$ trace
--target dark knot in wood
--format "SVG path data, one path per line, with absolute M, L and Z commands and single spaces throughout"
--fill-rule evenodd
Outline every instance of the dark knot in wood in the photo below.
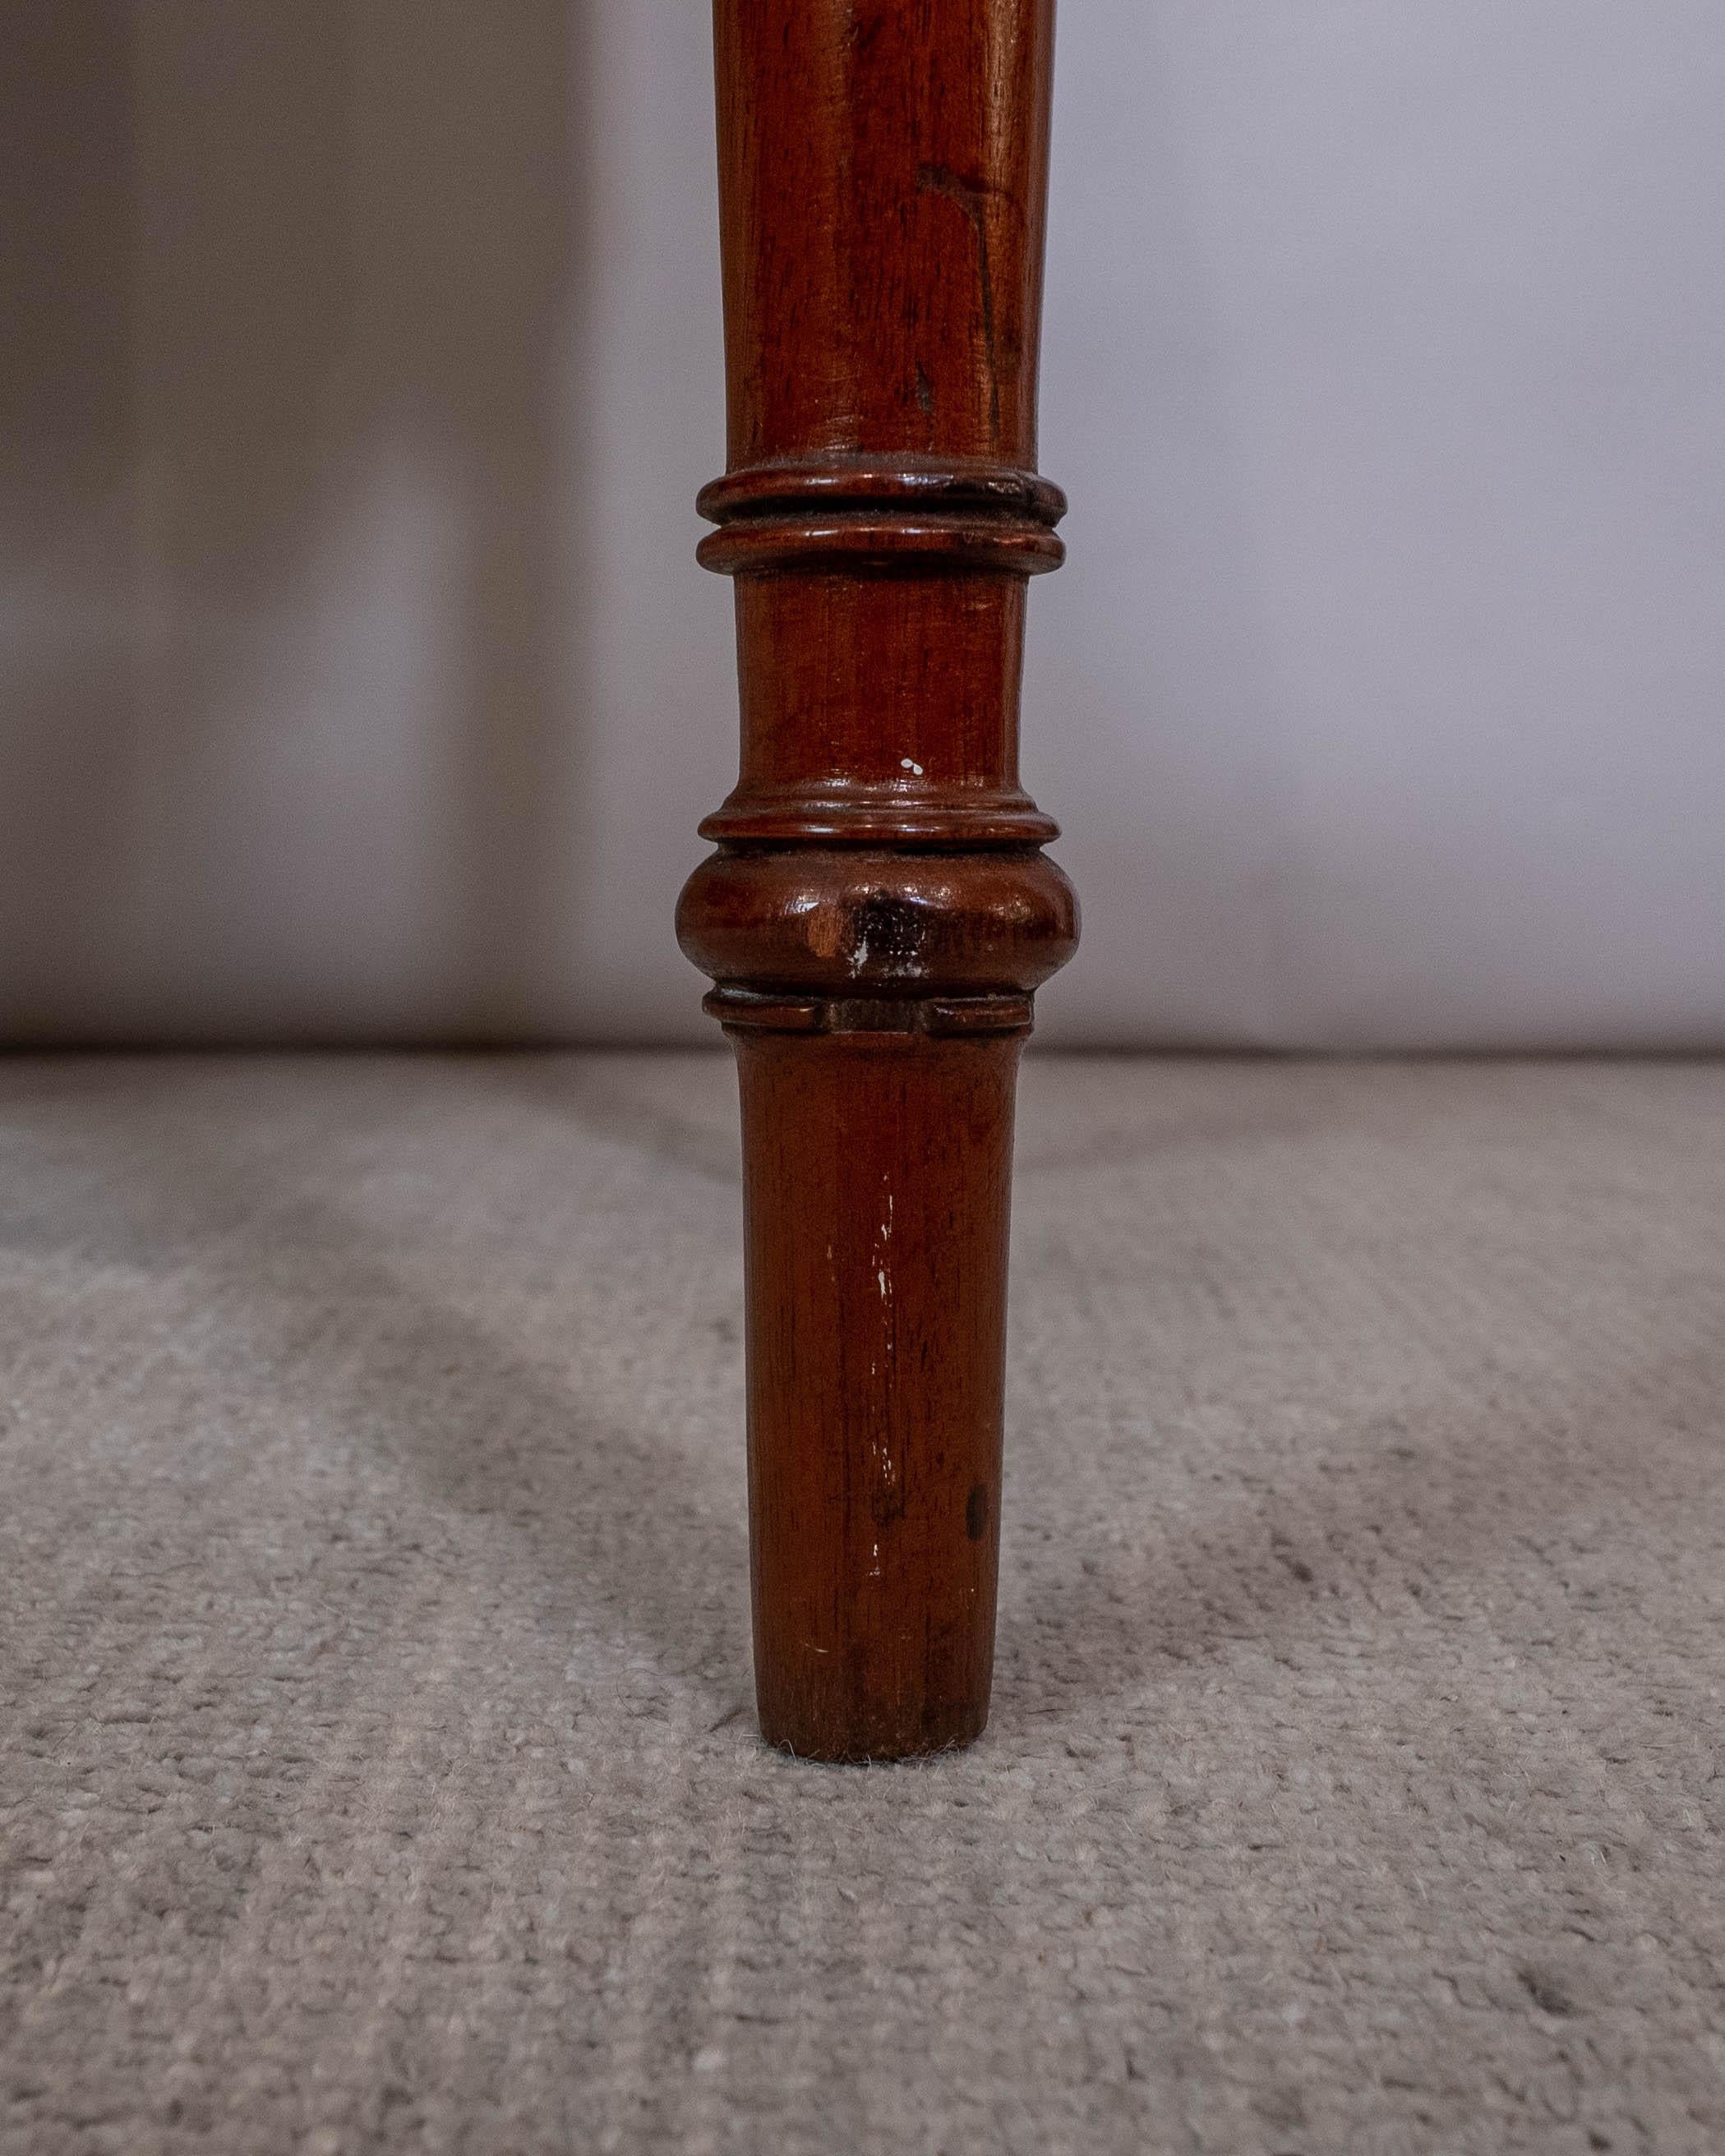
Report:
M 678 935 L 685 954 L 721 987 L 851 998 L 873 997 L 891 999 L 1029 993 L 1065 962 L 1076 945 L 1079 922 L 1076 893 L 1059 865 L 1039 852 L 908 853 L 799 847 L 779 850 L 721 850 L 696 869 L 685 886 L 678 911 Z

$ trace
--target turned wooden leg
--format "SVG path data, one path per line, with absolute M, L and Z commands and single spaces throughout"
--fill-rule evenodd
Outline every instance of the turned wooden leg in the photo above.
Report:
M 1060 562 L 1060 491 L 1035 474 L 1034 396 L 1054 5 L 1041 0 L 715 0 L 729 421 L 728 471 L 702 492 L 706 566 L 735 577 L 742 699 L 741 778 L 701 830 L 718 848 L 689 880 L 678 913 L 683 949 L 716 983 L 707 1002 L 737 1047 L 743 1112 L 750 1489 L 757 1688 L 764 1736 L 809 1758 L 883 1759 L 970 1741 L 986 1722 L 993 1646 L 1013 1101 L 1033 991 L 1075 948 L 1078 915 L 1070 886 L 1039 848 L 1057 833 L 1017 783 L 1018 706 L 1026 579 Z

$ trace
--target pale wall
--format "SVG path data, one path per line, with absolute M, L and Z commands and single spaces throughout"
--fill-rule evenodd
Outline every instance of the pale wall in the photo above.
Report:
M 0 352 L 0 1035 L 9 1038 L 706 1037 L 668 922 L 698 817 L 729 785 L 735 729 L 727 590 L 694 569 L 692 495 L 721 445 L 706 21 L 697 0 L 24 0 L 8 10 L 5 346 Z M 1070 1040 L 1381 1045 L 1725 1043 L 1725 13 L 1714 0 L 1066 0 L 1058 97 L 1042 461 L 1073 496 L 1068 569 L 1034 589 L 1025 762 L 1086 904 L 1085 950 L 1044 998 L 1047 1036 Z

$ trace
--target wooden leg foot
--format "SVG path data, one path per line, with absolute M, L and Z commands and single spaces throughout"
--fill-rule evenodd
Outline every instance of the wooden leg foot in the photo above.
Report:
M 832 1031 L 814 1035 L 736 1029 L 744 1131 L 749 1373 L 748 1449 L 757 1683 L 762 1732 L 769 1740 L 809 1758 L 887 1759 L 971 1741 L 987 1721 L 993 1652 L 999 1512 L 1007 1245 L 1017 1032 L 937 1040 L 912 1031 Z

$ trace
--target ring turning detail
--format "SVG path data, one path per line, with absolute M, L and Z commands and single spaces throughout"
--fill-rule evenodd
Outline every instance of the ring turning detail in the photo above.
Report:
M 971 567 L 1029 576 L 1060 567 L 1065 552 L 1053 529 L 1066 510 L 1061 490 L 1033 472 L 998 465 L 836 454 L 822 460 L 762 465 L 729 474 L 705 487 L 697 499 L 698 510 L 719 526 L 696 550 L 701 565 L 726 573 L 816 566 L 839 557 L 860 568 L 872 564 L 904 574 Z

